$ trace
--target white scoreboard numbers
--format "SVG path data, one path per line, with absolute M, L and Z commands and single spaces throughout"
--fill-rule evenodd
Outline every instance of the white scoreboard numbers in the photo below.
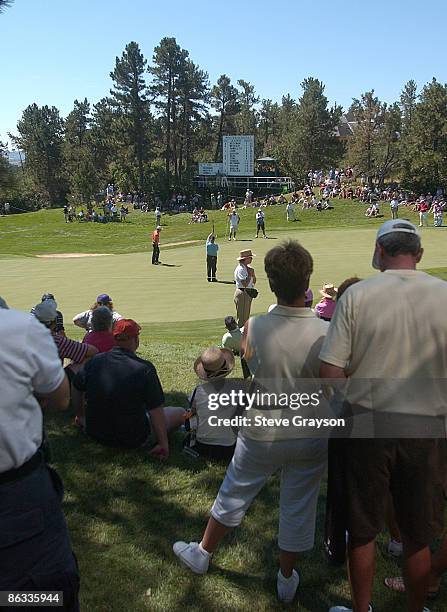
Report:
M 233 136 L 223 136 L 223 173 L 228 176 L 254 176 L 254 135 L 235 135 Z

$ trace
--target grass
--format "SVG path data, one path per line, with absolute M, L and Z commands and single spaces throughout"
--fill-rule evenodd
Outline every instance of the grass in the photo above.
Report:
M 71 427 L 69 414 L 51 416 L 47 421 L 55 464 L 63 478 L 67 492 L 64 507 L 82 575 L 81 608 L 85 612 L 158 611 L 218 611 L 251 610 L 254 604 L 259 611 L 286 610 L 275 599 L 275 583 L 278 559 L 275 539 L 278 519 L 279 483 L 275 476 L 254 502 L 241 526 L 228 537 L 214 559 L 212 569 L 206 577 L 193 576 L 177 562 L 170 548 L 176 539 L 196 540 L 200 537 L 211 506 L 224 474 L 224 467 L 201 460 L 195 461 L 181 454 L 181 434 L 176 434 L 171 443 L 171 457 L 165 465 L 153 460 L 143 451 L 122 452 L 100 447 Z M 196 383 L 192 367 L 193 360 L 203 347 L 218 340 L 217 322 L 209 321 L 201 328 L 194 322 L 184 322 L 143 332 L 140 353 L 156 364 L 165 390 L 167 403 L 186 405 L 186 396 Z M 316 547 L 313 551 L 302 556 L 299 563 L 302 579 L 298 597 L 292 608 L 305 612 L 322 612 L 335 603 L 349 603 L 349 591 L 344 568 L 329 568 L 324 561 L 321 547 L 325 499 L 324 486 L 319 499 Z M 378 542 L 377 569 L 373 601 L 380 612 L 398 612 L 403 609 L 403 598 L 382 587 L 385 576 L 400 574 L 397 564 L 384 556 L 385 534 Z M 447 599 L 443 596 L 431 608 L 433 612 L 446 610 Z
M 308 217 L 308 222 L 286 223 L 283 206 L 267 209 L 267 227 L 269 240 L 254 239 L 253 211 L 242 211 L 241 231 L 236 242 L 227 242 L 221 232 L 218 268 L 218 277 L 223 283 L 206 283 L 204 240 L 189 246 L 181 245 L 161 249 L 162 266 L 151 266 L 147 238 L 145 243 L 146 251 L 133 253 L 140 231 L 148 236 L 148 227 L 136 223 L 149 222 L 142 212 L 135 212 L 136 224 L 85 225 L 65 226 L 60 211 L 49 211 L 0 219 L 0 252 L 12 238 L 4 224 L 15 224 L 16 244 L 9 246 L 19 251 L 23 246 L 17 239 L 20 230 L 34 234 L 26 240 L 28 251 L 36 250 L 35 233 L 40 234 L 48 252 L 111 252 L 120 244 L 98 239 L 94 232 L 126 233 L 128 252 L 102 257 L 71 259 L 24 257 L 5 255 L 1 262 L 0 293 L 12 307 L 27 310 L 37 303 L 43 292 L 53 292 L 67 321 L 77 313 L 88 308 L 98 294 L 105 292 L 112 296 L 118 312 L 125 316 L 130 316 L 154 329 L 160 323 L 175 323 L 179 321 L 198 321 L 198 327 L 206 320 L 221 319 L 234 311 L 232 278 L 237 256 L 242 248 L 250 248 L 258 255 L 254 262 L 258 280 L 259 297 L 253 302 L 252 313 L 265 312 L 273 298 L 263 269 L 263 255 L 283 238 L 296 238 L 313 254 L 315 270 L 310 283 L 315 293 L 325 281 L 338 284 L 348 276 L 357 275 L 363 278 L 374 273 L 370 264 L 378 220 L 369 220 L 361 216 L 360 204 L 339 203 L 335 211 L 303 211 Z M 423 235 L 425 250 L 423 265 L 432 268 L 445 265 L 445 233 L 442 228 L 424 228 Z M 187 225 L 184 214 L 167 218 L 165 242 L 191 238 L 201 233 L 203 239 L 210 229 L 210 224 Z M 83 239 L 88 240 L 87 244 L 60 244 L 59 232 L 87 232 Z M 29 224 L 31 219 L 40 219 L 41 214 L 49 221 L 40 231 Z M 220 218 L 217 225 L 224 222 L 223 212 L 219 212 Z M 341 225 L 329 227 L 335 218 Z M 347 226 L 348 220 L 359 224 Z M 325 224 L 313 227 L 310 222 Z M 191 236 L 184 232 L 199 233 Z
M 121 452 L 98 446 L 71 427 L 71 413 L 46 416 L 55 465 L 65 481 L 66 493 L 64 507 L 82 575 L 81 603 L 83 612 L 232 611 L 257 609 L 261 611 L 282 610 L 275 597 L 277 563 L 276 534 L 278 518 L 279 479 L 274 478 L 255 501 L 241 527 L 230 535 L 216 555 L 210 574 L 201 578 L 191 575 L 177 563 L 170 548 L 175 539 L 199 539 L 211 505 L 224 475 L 224 467 L 188 458 L 181 453 L 181 434 L 173 437 L 169 462 L 161 464 L 143 451 Z M 223 284 L 210 285 L 204 280 L 203 244 L 170 248 L 161 258 L 172 267 L 151 267 L 148 262 L 149 235 L 154 218 L 135 211 L 127 224 L 65 226 L 61 211 L 42 212 L 0 219 L 1 293 L 12 306 L 29 309 L 44 291 L 54 291 L 67 320 L 76 312 L 85 308 L 103 288 L 113 296 L 119 311 L 144 323 L 140 353 L 155 363 L 165 390 L 167 403 L 187 406 L 187 395 L 196 384 L 192 363 L 205 346 L 219 343 L 223 332 L 222 317 L 233 312 L 233 287 Z M 315 291 L 324 280 L 337 283 L 354 272 L 363 277 L 372 273 L 370 265 L 376 227 L 382 220 L 364 219 L 362 204 L 339 202 L 335 210 L 319 214 L 314 211 L 299 212 L 300 222 L 286 224 L 284 207 L 267 208 L 267 229 L 273 240 L 229 243 L 222 240 L 225 218 L 222 212 L 213 213 L 220 240 L 219 277 L 230 281 L 238 249 L 251 247 L 259 255 L 255 261 L 260 295 L 253 305 L 255 312 L 263 311 L 273 301 L 262 267 L 262 255 L 283 237 L 296 237 L 314 254 L 315 270 L 311 285 Z M 306 612 L 322 612 L 335 603 L 349 603 L 349 590 L 344 568 L 328 568 L 323 558 L 321 548 L 325 490 L 323 486 L 319 500 L 316 547 L 299 561 L 303 581 L 293 608 Z M 383 577 L 400 573 L 398 566 L 383 555 L 385 533 L 378 542 L 377 569 L 373 599 L 379 612 L 398 612 L 403 609 L 403 598 L 384 589 Z M 426 229 L 423 235 L 425 250 L 423 264 L 429 271 L 447 279 L 443 230 Z M 211 225 L 188 225 L 184 214 L 165 218 L 164 242 L 178 242 L 206 237 Z M 112 257 L 74 260 L 44 260 L 29 256 L 47 252 L 114 252 Z M 240 239 L 253 239 L 253 211 L 242 211 Z M 447 598 L 443 596 L 431 608 L 433 612 L 447 609 Z M 83 331 L 67 324 L 68 336 L 80 339 Z
M 0 217 L 0 256 L 8 256 L 14 255 L 25 256 L 48 253 L 129 253 L 144 252 L 151 248 L 151 233 L 155 224 L 154 213 L 143 213 L 139 210 L 130 212 L 127 223 L 110 223 L 105 225 L 97 223 L 64 223 L 62 209 L 55 209 L 4 217 Z M 268 232 L 294 229 L 305 230 L 321 228 L 376 227 L 385 219 L 365 219 L 366 204 L 346 200 L 334 200 L 334 210 L 318 212 L 314 210 L 296 210 L 298 221 L 287 223 L 284 205 L 266 208 L 266 227 Z M 212 226 L 210 222 L 205 224 L 189 224 L 190 214 L 165 214 L 162 218 L 162 242 L 170 243 L 199 240 L 203 241 L 211 231 Z M 240 210 L 240 238 L 252 237 L 255 230 L 255 209 Z M 225 235 L 227 218 L 225 211 L 210 211 L 210 220 L 214 220 L 216 232 L 221 239 Z M 405 209 L 405 216 L 417 221 L 416 213 Z M 389 213 L 384 204 L 384 213 Z

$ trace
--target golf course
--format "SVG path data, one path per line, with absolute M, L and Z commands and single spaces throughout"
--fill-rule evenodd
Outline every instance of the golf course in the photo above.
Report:
M 53 292 L 65 319 L 67 336 L 80 340 L 84 332 L 70 323 L 74 315 L 89 308 L 99 293 L 110 294 L 117 312 L 142 324 L 140 355 L 155 364 L 169 405 L 188 406 L 188 395 L 197 383 L 192 366 L 197 355 L 209 345 L 219 345 L 224 331 L 223 317 L 235 313 L 233 275 L 239 250 L 252 249 L 259 293 L 252 306 L 252 314 L 262 313 L 275 301 L 264 272 L 263 257 L 269 249 L 287 239 L 297 239 L 314 257 L 314 270 L 311 282 L 315 305 L 323 282 L 339 285 L 345 278 L 356 275 L 364 278 L 376 273 L 371 267 L 376 231 L 391 214 L 384 204 L 381 218 L 365 218 L 365 204 L 335 199 L 334 211 L 296 210 L 296 221 L 287 223 L 284 205 L 265 208 L 267 239 L 255 238 L 255 209 L 242 210 L 237 242 L 227 240 L 227 217 L 225 211 L 209 211 L 209 223 L 189 224 L 190 214 L 162 215 L 160 266 L 151 266 L 151 234 L 156 223 L 153 213 L 131 212 L 126 223 L 65 223 L 61 208 L 0 217 L 0 294 L 11 308 L 29 311 L 45 292 Z M 240 528 L 229 535 L 213 559 L 212 569 L 207 576 L 196 576 L 181 566 L 171 551 L 174 540 L 198 540 L 225 471 L 224 466 L 182 455 L 182 433 L 172 436 L 170 458 L 162 464 L 144 451 L 120 451 L 99 446 L 73 427 L 73 414 L 69 411 L 63 414 L 48 414 L 46 422 L 54 464 L 65 484 L 64 510 L 81 572 L 81 609 L 85 612 L 199 611 L 270 610 L 291 609 L 277 602 L 275 591 L 278 556 L 276 542 L 279 482 L 275 477 L 254 502 Z M 323 612 L 336 602 L 350 604 L 346 567 L 332 568 L 324 560 L 322 547 L 325 489 L 321 488 L 315 549 L 298 560 L 301 582 L 293 608 L 305 612 Z M 383 578 L 401 574 L 400 565 L 386 556 L 386 532 L 379 538 L 373 602 L 377 611 L 398 612 L 404 609 L 404 597 L 383 587 Z M 424 255 L 419 268 L 445 278 L 447 228 L 421 228 Z M 217 283 L 206 282 L 205 242 L 214 225 L 219 247 Z M 432 612 L 447 610 L 447 596 L 442 594 L 430 606 Z M 400 216 L 418 224 L 418 214 L 402 206 Z M 234 376 L 242 374 L 238 363 Z

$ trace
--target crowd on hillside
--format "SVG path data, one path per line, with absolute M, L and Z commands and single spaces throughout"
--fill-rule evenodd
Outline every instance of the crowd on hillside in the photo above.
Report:
M 447 460 L 444 418 L 447 410 L 443 381 L 447 378 L 447 326 L 442 309 L 436 307 L 447 295 L 446 283 L 415 269 L 423 254 L 418 228 L 403 219 L 392 219 L 379 227 L 371 265 L 381 273 L 366 280 L 348 278 L 338 287 L 326 282 L 314 309 L 309 283 L 313 272 L 312 254 L 292 240 L 270 249 L 264 258 L 265 271 L 276 301 L 265 314 L 245 319 L 242 330 L 231 315 L 226 318 L 222 345 L 205 348 L 192 365 L 200 384 L 190 392 L 188 408 L 167 405 L 155 365 L 137 354 L 141 327 L 136 321 L 118 313 L 109 294 L 99 294 L 91 307 L 75 316 L 72 323 L 86 331 L 81 343 L 66 336 L 63 316 L 53 294 L 44 294 L 29 314 L 11 309 L 0 299 L 0 333 L 3 341 L 0 356 L 0 488 L 8 493 L 0 496 L 0 530 L 3 544 L 0 559 L 0 590 L 63 590 L 65 610 L 78 610 L 79 574 L 62 512 L 62 485 L 55 471 L 47 465 L 47 444 L 42 423 L 47 408 L 66 409 L 71 401 L 75 425 L 98 443 L 111 448 L 146 449 L 151 456 L 166 460 L 169 456 L 168 432 L 181 428 L 186 455 L 224 461 L 229 464 L 202 537 L 198 542 L 175 541 L 173 551 L 183 564 L 199 575 L 207 572 L 214 552 L 226 534 L 241 523 L 253 500 L 275 472 L 281 472 L 280 496 L 278 598 L 285 603 L 293 601 L 301 579 L 296 567 L 301 553 L 314 547 L 317 502 L 322 480 L 328 469 L 324 549 L 329 562 L 338 564 L 347 557 L 354 612 L 370 612 L 376 537 L 387 527 L 389 532 L 388 555 L 403 558 L 404 577 L 388 577 L 386 587 L 407 594 L 408 612 L 426 612 L 425 600 L 438 594 L 442 574 L 447 568 L 447 538 L 434 554 L 429 547 L 443 534 Z M 369 435 L 357 437 L 358 416 L 367 420 Z M 229 378 L 240 356 L 245 378 Z M 315 426 L 320 416 L 341 416 L 321 428 Z M 334 606 L 332 612 L 352 610 L 344 606 Z M 211 419 L 221 419 L 220 427 L 213 426 Z M 387 313 L 378 322 L 377 312 Z M 301 426 L 290 425 L 300 418 Z

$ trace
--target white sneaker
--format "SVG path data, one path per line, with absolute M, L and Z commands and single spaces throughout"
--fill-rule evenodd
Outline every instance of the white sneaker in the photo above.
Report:
M 285 603 L 290 603 L 294 599 L 300 580 L 299 574 L 294 570 L 289 578 L 285 578 L 282 573 L 279 569 L 277 577 L 277 592 L 279 600 Z
M 187 543 L 182 541 L 174 542 L 173 551 L 180 560 L 196 574 L 206 574 L 208 570 L 211 555 L 206 551 L 196 542 Z
M 402 556 L 403 552 L 403 544 L 392 539 L 390 539 L 388 543 L 387 550 L 388 555 L 393 558 L 397 558 Z
M 343 606 L 334 606 L 329 609 L 329 612 L 353 612 L 353 610 L 354 609 Z M 368 610 L 368 612 L 373 612 L 373 609 L 371 605 L 369 605 Z

